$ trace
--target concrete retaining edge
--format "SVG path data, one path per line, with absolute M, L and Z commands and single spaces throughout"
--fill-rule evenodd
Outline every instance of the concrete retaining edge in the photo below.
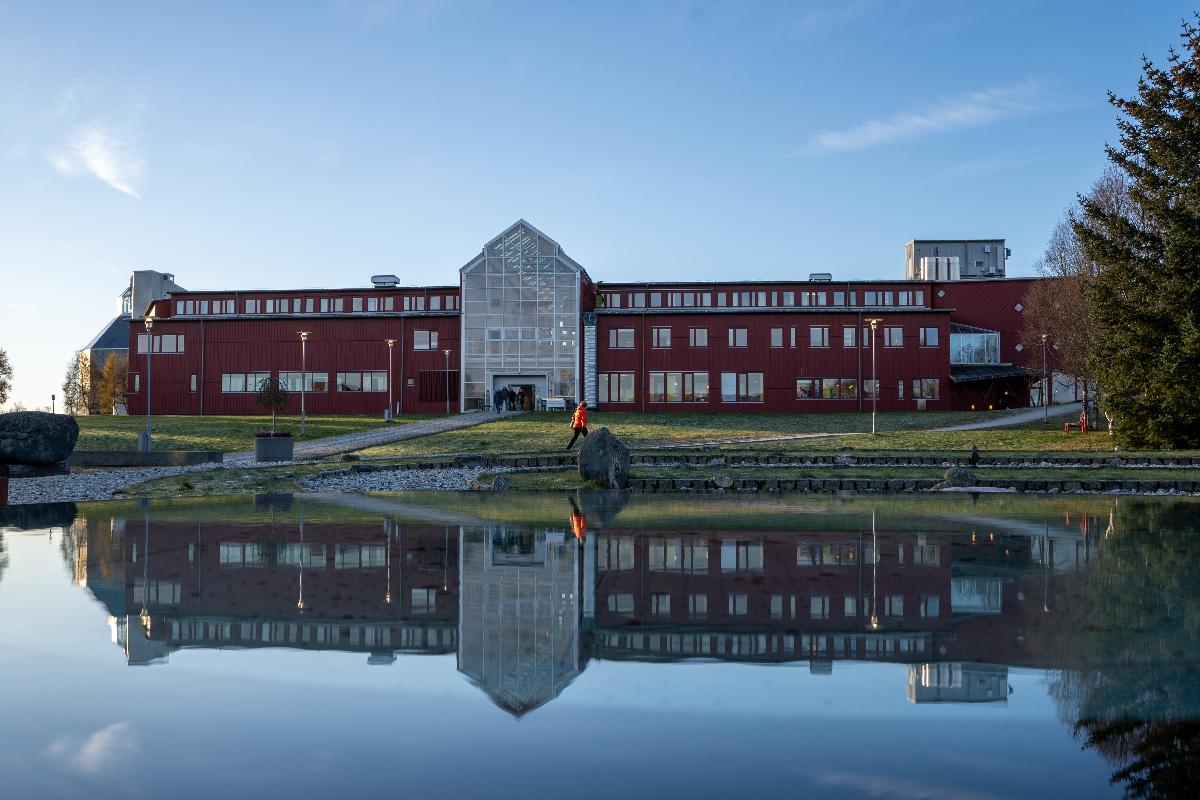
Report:
M 184 466 L 208 463 L 219 463 L 223 461 L 224 453 L 219 451 L 155 451 L 147 453 L 131 451 L 74 451 L 67 461 L 71 467 L 139 467 Z

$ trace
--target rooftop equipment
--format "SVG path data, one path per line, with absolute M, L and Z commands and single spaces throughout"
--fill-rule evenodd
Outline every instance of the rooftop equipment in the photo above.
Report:
M 371 276 L 371 281 L 375 288 L 393 288 L 398 287 L 400 282 L 398 276 L 390 274 L 381 274 Z

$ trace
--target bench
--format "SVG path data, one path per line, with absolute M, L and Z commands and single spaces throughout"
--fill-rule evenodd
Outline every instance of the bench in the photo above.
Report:
M 554 410 L 565 411 L 567 407 L 566 403 L 567 399 L 563 397 L 548 397 L 543 400 L 545 411 Z
M 1069 434 L 1072 428 L 1077 428 L 1080 433 L 1087 433 L 1088 429 L 1088 419 L 1086 413 L 1081 413 L 1078 421 L 1073 423 L 1068 421 L 1063 424 L 1063 434 Z

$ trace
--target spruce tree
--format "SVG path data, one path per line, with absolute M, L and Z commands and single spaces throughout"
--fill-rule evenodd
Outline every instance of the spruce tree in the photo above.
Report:
M 1123 210 L 1107 207 L 1093 198 L 1080 197 L 1085 216 L 1074 224 L 1082 246 L 1099 269 L 1087 292 L 1095 330 L 1091 353 L 1093 371 L 1103 388 L 1105 410 L 1115 418 L 1118 439 L 1136 447 L 1175 448 L 1200 446 L 1200 151 L 1200 26 L 1183 22 L 1181 50 L 1171 49 L 1165 69 L 1144 58 L 1136 96 L 1127 100 L 1110 93 L 1109 101 L 1118 111 L 1119 147 L 1107 146 L 1108 158 L 1129 177 L 1129 206 Z

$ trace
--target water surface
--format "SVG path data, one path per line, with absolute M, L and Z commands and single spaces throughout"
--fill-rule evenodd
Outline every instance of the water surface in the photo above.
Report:
M 443 797 L 797 797 L 951 798 L 1188 796 L 1198 775 L 1200 686 L 1200 504 L 1187 500 L 1087 497 L 788 498 L 748 501 L 699 498 L 621 498 L 598 493 L 579 496 L 474 494 L 272 497 L 87 504 L 0 516 L 0 759 L 5 797 L 341 797 L 359 793 Z

